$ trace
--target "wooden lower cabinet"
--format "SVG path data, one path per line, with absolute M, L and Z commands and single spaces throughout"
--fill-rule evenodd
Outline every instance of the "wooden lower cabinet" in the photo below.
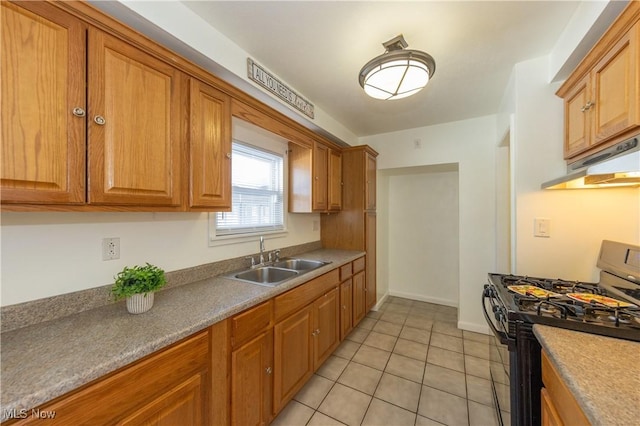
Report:
M 28 425 L 36 424 L 57 425 L 83 424 L 90 425 L 108 424 L 127 425 L 172 425 L 176 424 L 198 426 L 211 423 L 210 414 L 210 382 L 211 378 L 210 329 L 207 329 L 136 362 L 69 394 L 65 395 L 36 409 L 43 413 L 55 413 L 54 418 L 39 418 L 35 416 L 5 424 Z
M 336 348 L 340 342 L 339 313 L 339 293 L 338 288 L 335 288 L 314 302 L 313 306 L 314 322 L 313 340 L 314 356 L 314 371 L 317 370 Z
M 343 341 L 353 328 L 353 279 L 349 277 L 349 279 L 340 284 L 340 337 Z
M 353 326 L 355 327 L 364 317 L 367 311 L 366 308 L 366 298 L 365 275 L 365 271 L 361 271 L 356 273 L 353 277 Z
M 312 375 L 314 370 L 312 342 L 313 322 L 312 312 L 313 306 L 309 305 L 274 326 L 274 412 L 278 413 Z
M 232 353 L 231 370 L 231 424 L 240 426 L 263 425 L 270 423 L 272 413 L 272 394 L 273 384 L 272 380 L 273 362 L 273 333 L 271 329 L 264 332 Z
M 542 426 L 561 426 L 565 425 L 578 426 L 589 426 L 591 424 L 577 402 L 575 398 L 551 362 L 546 352 L 543 350 L 541 356 L 543 388 L 541 390 L 541 422 Z

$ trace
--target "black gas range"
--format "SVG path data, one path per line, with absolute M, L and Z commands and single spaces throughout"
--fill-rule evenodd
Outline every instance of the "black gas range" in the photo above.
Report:
M 561 279 L 490 273 L 483 292 L 483 308 L 485 316 L 494 333 L 497 350 L 494 361 L 503 365 L 504 371 L 491 371 L 498 419 L 502 422 L 501 412 L 510 412 L 511 425 L 540 425 L 540 389 L 542 385 L 540 366 L 540 346 L 533 334 L 533 324 L 541 324 L 640 342 L 640 256 L 640 247 L 609 241 L 603 241 L 597 265 L 601 270 L 599 283 L 582 282 Z M 508 389 L 504 391 L 504 380 L 496 379 L 494 375 L 506 375 L 508 379 Z

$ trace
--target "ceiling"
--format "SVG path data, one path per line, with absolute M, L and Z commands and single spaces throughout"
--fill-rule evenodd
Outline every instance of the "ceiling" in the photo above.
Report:
M 515 63 L 549 53 L 578 5 L 578 1 L 415 1 L 409 2 L 347 1 L 184 1 L 183 3 L 248 53 L 251 58 L 268 69 L 313 104 L 338 121 L 358 137 L 472 118 L 496 113 Z M 359 86 L 358 73 L 366 62 L 384 52 L 382 43 L 402 33 L 411 49 L 422 50 L 433 56 L 436 62 L 436 72 L 425 90 L 411 97 L 393 101 L 383 101 L 369 98 Z

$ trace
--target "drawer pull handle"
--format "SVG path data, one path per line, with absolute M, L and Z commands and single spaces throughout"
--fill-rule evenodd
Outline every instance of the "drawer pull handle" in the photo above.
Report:
M 84 109 L 80 107 L 74 107 L 72 111 L 73 114 L 78 117 L 83 117 L 86 115 Z
M 98 115 L 99 116 L 95 116 L 94 121 L 96 124 L 101 125 L 101 126 L 106 124 L 106 120 L 102 116 Z

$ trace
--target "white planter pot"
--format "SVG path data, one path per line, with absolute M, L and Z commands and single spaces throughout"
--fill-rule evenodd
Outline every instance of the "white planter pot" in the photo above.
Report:
M 152 291 L 151 293 L 137 294 L 132 295 L 126 299 L 126 303 L 128 312 L 132 314 L 140 314 L 150 310 L 153 305 L 154 299 L 154 294 Z

